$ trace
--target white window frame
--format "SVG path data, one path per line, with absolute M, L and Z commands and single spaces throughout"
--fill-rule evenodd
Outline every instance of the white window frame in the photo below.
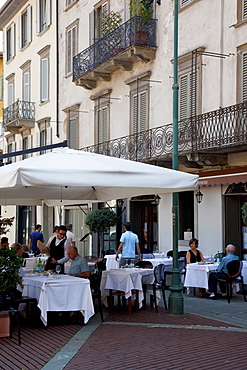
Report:
M 145 88 L 140 91 L 133 93 L 131 97 L 131 133 L 134 134 L 138 133 L 147 129 L 148 117 L 148 92 L 147 88 Z
M 31 6 L 29 5 L 21 14 L 18 18 L 19 24 L 19 48 L 20 50 L 26 47 L 31 41 L 32 30 L 31 13 Z M 23 36 L 26 35 L 25 37 Z
M 36 0 L 36 9 L 37 13 L 36 17 L 37 17 L 36 21 L 37 27 L 37 34 L 39 34 L 46 30 L 50 25 L 51 23 L 51 7 L 50 0 Z
M 105 102 L 107 103 L 103 103 L 96 107 L 96 117 L 95 115 L 96 121 L 96 136 L 97 144 L 99 144 L 109 140 L 109 106 L 110 108 L 109 102 Z
M 6 62 L 7 62 L 14 58 L 15 54 L 15 23 L 11 23 L 11 24 L 6 30 Z
M 73 58 L 78 52 L 78 20 L 66 29 L 66 75 L 68 75 L 72 74 L 73 70 Z

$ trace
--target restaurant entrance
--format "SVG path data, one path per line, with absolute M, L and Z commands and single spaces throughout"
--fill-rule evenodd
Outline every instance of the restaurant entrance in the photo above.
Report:
M 136 197 L 131 199 L 130 204 L 130 220 L 132 227 L 133 232 L 137 234 L 139 239 L 141 251 L 143 253 L 151 252 L 155 252 L 158 248 L 158 237 L 157 206 L 154 202 L 153 196 L 144 196 L 140 197 Z
M 244 243 L 244 225 L 242 219 L 241 212 L 241 208 L 243 203 L 247 202 L 247 183 L 242 183 L 238 184 L 230 184 L 225 193 L 225 245 L 231 243 L 236 246 L 236 253 L 242 260 L 244 257 L 244 255 L 247 255 L 247 247 Z

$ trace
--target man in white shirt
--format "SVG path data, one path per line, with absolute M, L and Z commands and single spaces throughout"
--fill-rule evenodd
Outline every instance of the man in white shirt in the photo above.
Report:
M 71 241 L 70 242 L 70 247 L 71 245 L 75 247 L 75 236 L 73 232 L 72 233 L 72 229 L 73 225 L 71 224 L 67 224 L 66 226 L 67 230 L 66 237 L 67 235 L 67 240 Z

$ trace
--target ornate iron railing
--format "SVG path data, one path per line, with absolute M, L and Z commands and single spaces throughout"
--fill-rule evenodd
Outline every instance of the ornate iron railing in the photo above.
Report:
M 178 127 L 178 147 L 179 155 L 183 155 L 194 152 L 205 152 L 205 150 L 217 151 L 222 148 L 245 145 L 247 144 L 247 102 L 230 106 L 199 115 L 179 122 Z M 173 130 L 172 123 L 134 134 L 83 148 L 83 150 L 115 157 L 129 159 L 137 161 L 148 161 L 171 156 L 173 145 Z
M 3 124 L 6 125 L 15 120 L 21 119 L 25 120 L 35 120 L 35 103 L 33 102 L 23 101 L 17 100 L 17 101 L 10 105 L 6 108 L 3 109 Z
M 83 51 L 73 57 L 73 81 L 90 71 L 94 70 L 98 66 L 103 63 L 104 63 L 114 56 L 122 52 L 131 46 L 136 45 L 134 46 L 156 47 L 156 19 L 151 19 L 147 20 L 142 17 L 135 16 L 110 33 L 105 36 Z

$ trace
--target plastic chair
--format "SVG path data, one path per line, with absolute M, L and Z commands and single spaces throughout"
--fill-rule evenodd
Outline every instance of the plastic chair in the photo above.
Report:
M 178 258 L 186 257 L 187 251 L 179 251 L 178 254 Z
M 97 270 L 104 271 L 106 270 L 106 264 L 107 260 L 108 259 L 104 258 L 102 260 L 95 263 L 95 266 Z
M 171 250 L 167 252 L 167 257 L 173 257 L 173 250 Z
M 146 284 L 143 286 L 144 298 L 144 308 L 146 305 L 146 294 L 148 290 L 152 290 L 152 292 L 150 299 L 150 306 L 153 300 L 154 302 L 156 313 L 158 313 L 157 297 L 156 292 L 157 290 L 161 290 L 165 308 L 167 311 L 167 305 L 165 297 L 165 291 L 166 287 L 164 283 L 164 271 L 165 265 L 163 264 L 158 264 L 154 269 L 154 280 L 153 284 Z M 151 298 L 152 296 L 153 298 L 152 300 Z
M 139 262 L 135 263 L 135 267 L 150 269 L 154 268 L 153 267 L 153 264 L 149 261 L 137 261 Z
M 101 320 L 102 322 L 104 321 L 103 314 L 103 310 L 101 297 L 101 293 L 100 286 L 102 274 L 102 270 L 98 269 L 98 270 L 90 274 L 89 278 L 91 291 L 93 300 L 94 302 L 96 298 L 97 300 L 98 298 L 98 302 Z
M 235 261 L 230 261 L 231 264 L 235 264 L 238 266 L 239 270 L 239 271 L 238 275 L 233 277 L 229 276 L 225 278 L 221 278 L 217 279 L 218 281 L 222 283 L 222 282 L 225 283 L 226 287 L 226 288 L 228 303 L 230 303 L 230 299 L 232 298 L 232 284 L 235 283 L 239 283 L 241 286 L 241 292 L 244 298 L 245 303 L 246 301 L 246 297 L 245 293 L 243 277 L 242 274 L 243 262 L 238 260 L 233 260 Z M 227 263 L 226 268 L 228 265 Z
M 26 306 L 26 319 L 28 323 L 28 321 L 30 316 L 29 311 L 30 303 L 31 305 L 31 309 L 32 315 L 34 319 L 34 322 L 37 323 L 36 317 L 37 307 L 37 299 L 35 298 L 30 297 L 26 296 L 21 296 L 23 297 L 14 298 L 16 297 L 11 297 L 7 298 L 8 305 L 12 308 L 16 310 L 18 310 L 20 304 L 25 304 Z

